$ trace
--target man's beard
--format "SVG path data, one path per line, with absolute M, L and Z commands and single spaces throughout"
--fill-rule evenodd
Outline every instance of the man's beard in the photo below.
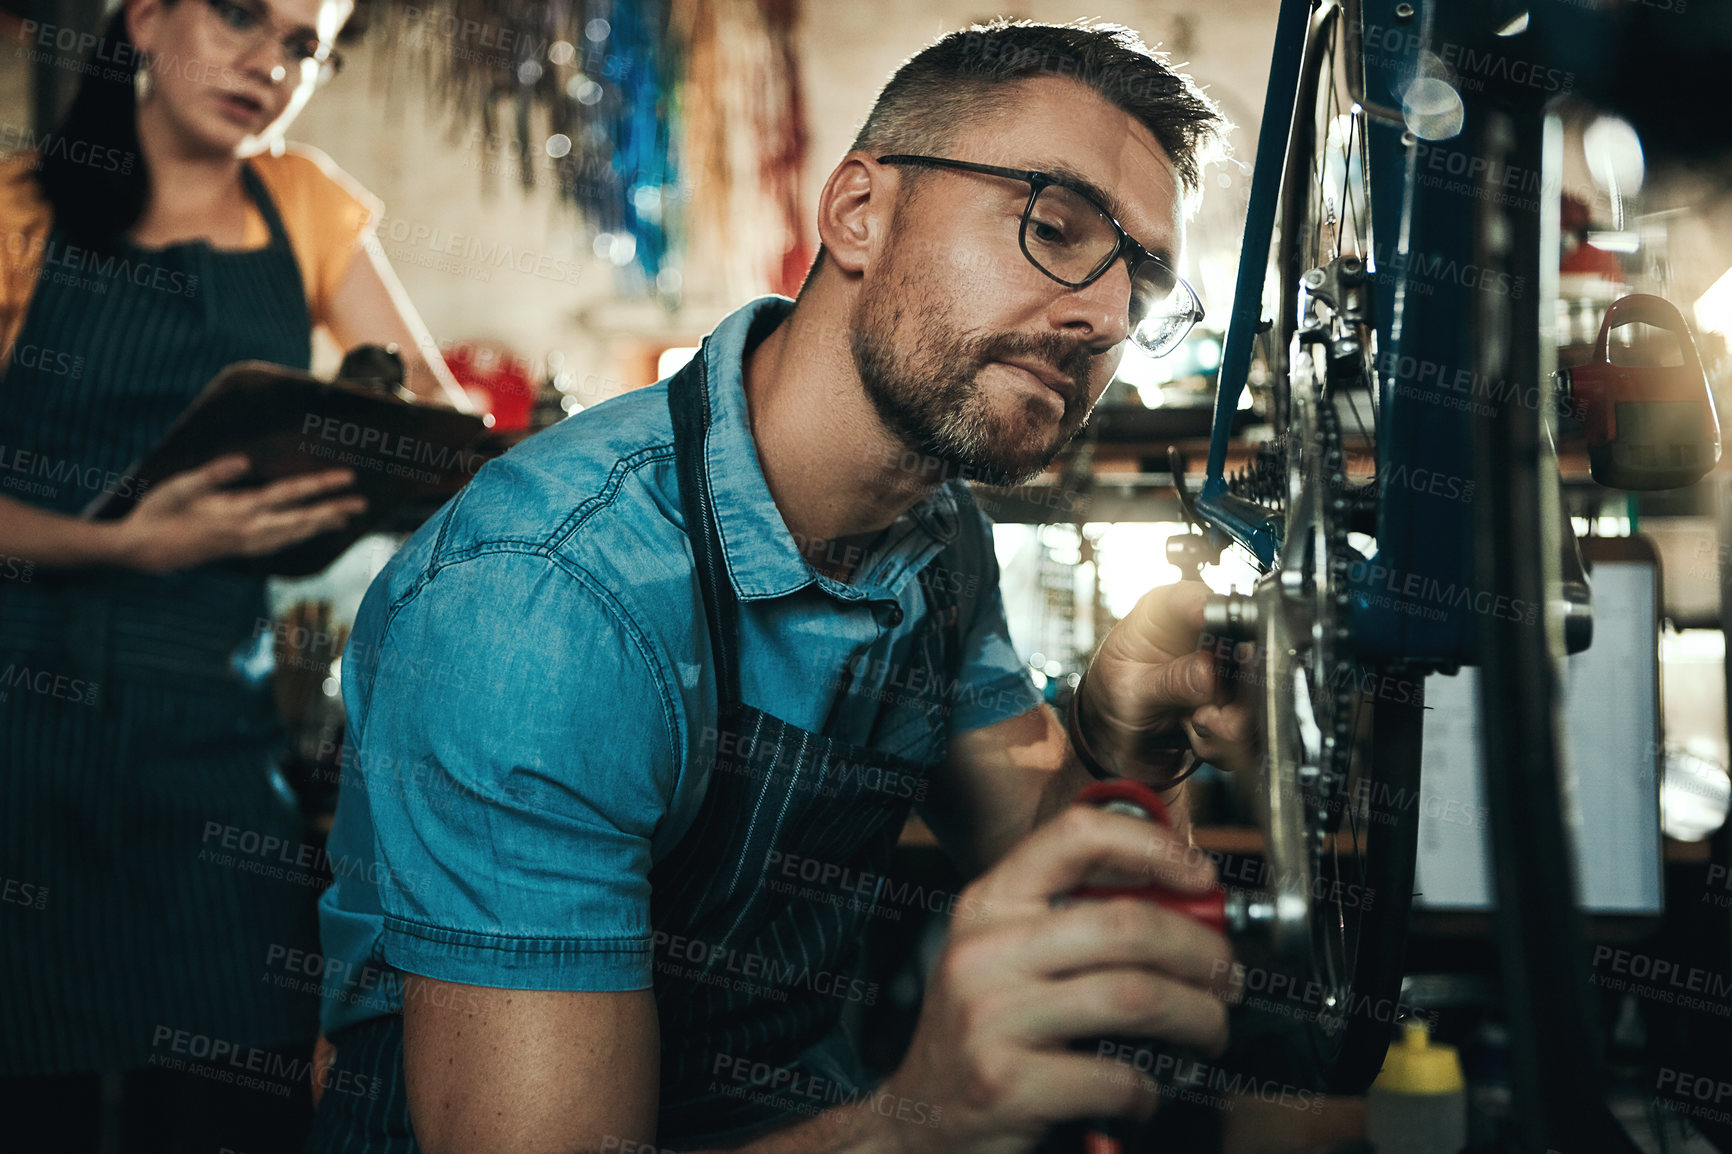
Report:
M 875 290 L 865 290 L 857 307 L 850 339 L 853 362 L 885 429 L 910 449 L 941 464 L 944 478 L 958 476 L 994 485 L 1021 484 L 1038 476 L 1079 430 L 1089 415 L 1088 379 L 1091 355 L 1083 343 L 1054 334 L 1038 337 L 1014 333 L 968 335 L 949 323 L 955 312 L 934 302 L 917 310 L 916 332 L 898 340 L 905 309 L 890 298 L 910 299 L 905 282 L 891 274 Z M 978 373 L 992 362 L 1029 359 L 1055 369 L 1069 379 L 1072 388 L 1056 432 L 1048 438 L 1041 433 L 1052 421 L 1047 403 L 1038 397 L 1021 397 L 1020 411 L 1007 418 L 998 412 L 988 386 L 979 383 Z

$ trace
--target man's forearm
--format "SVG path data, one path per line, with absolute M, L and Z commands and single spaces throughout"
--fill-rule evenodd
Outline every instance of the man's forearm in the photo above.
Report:
M 921 812 L 967 878 L 990 868 L 1031 832 L 1070 804 L 1078 792 L 1094 780 L 1082 766 L 1068 738 L 1065 722 L 1051 706 L 1043 703 L 1002 723 L 952 736 L 948 772 L 934 776 Z M 1182 785 L 1163 793 L 1181 830 L 1188 828 L 1183 812 Z M 1149 774 L 1158 780 L 1156 767 L 1149 768 Z
M 1080 791 L 1095 780 L 1083 767 L 1074 750 L 1067 741 L 1064 749 L 1063 760 L 1059 767 L 1047 780 L 1037 807 L 1034 824 L 1037 827 L 1065 809 Z

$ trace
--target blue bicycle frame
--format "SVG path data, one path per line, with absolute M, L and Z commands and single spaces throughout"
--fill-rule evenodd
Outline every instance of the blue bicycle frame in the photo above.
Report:
M 1223 351 L 1206 476 L 1195 506 L 1204 520 L 1269 568 L 1277 564 L 1283 523 L 1266 508 L 1228 492 L 1225 467 L 1233 425 L 1262 317 L 1263 291 L 1281 188 L 1287 141 L 1294 117 L 1313 117 L 1313 108 L 1295 108 L 1306 45 L 1324 19 L 1341 19 L 1340 39 L 1357 38 L 1363 63 L 1367 166 L 1375 251 L 1364 255 L 1372 272 L 1378 390 L 1376 441 L 1379 492 L 1376 554 L 1350 571 L 1352 645 L 1361 660 L 1405 658 L 1440 664 L 1472 663 L 1473 616 L 1481 598 L 1473 582 L 1470 429 L 1474 399 L 1498 391 L 1503 383 L 1478 381 L 1461 348 L 1476 292 L 1470 183 L 1428 179 L 1432 173 L 1465 172 L 1470 159 L 1456 142 L 1415 140 L 1396 122 L 1399 94 L 1415 74 L 1420 52 L 1438 43 L 1437 4 L 1399 4 L 1392 0 L 1362 0 L 1357 27 L 1346 26 L 1352 10 L 1329 12 L 1335 0 L 1284 0 L 1278 22 L 1274 58 L 1260 130 L 1235 296 Z

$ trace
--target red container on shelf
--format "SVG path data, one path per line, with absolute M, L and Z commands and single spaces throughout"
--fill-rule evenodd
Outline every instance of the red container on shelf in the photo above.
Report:
M 487 412 L 493 417 L 493 430 L 497 432 L 528 429 L 535 391 L 535 380 L 529 362 L 502 345 L 486 342 L 462 342 L 444 351 L 444 360 L 465 391 L 478 391 L 485 395 Z

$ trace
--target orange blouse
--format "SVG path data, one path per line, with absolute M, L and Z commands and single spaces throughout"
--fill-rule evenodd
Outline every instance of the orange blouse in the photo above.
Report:
M 382 214 L 383 204 L 339 168 L 324 153 L 306 146 L 289 146 L 281 157 L 262 154 L 248 160 L 272 197 L 295 252 L 314 326 L 328 324 L 333 296 L 368 233 Z M 7 363 L 32 299 L 52 223 L 52 210 L 33 177 L 34 154 L 21 153 L 0 159 L 0 370 Z M 248 201 L 244 249 L 264 248 L 269 240 L 268 228 L 256 207 Z

